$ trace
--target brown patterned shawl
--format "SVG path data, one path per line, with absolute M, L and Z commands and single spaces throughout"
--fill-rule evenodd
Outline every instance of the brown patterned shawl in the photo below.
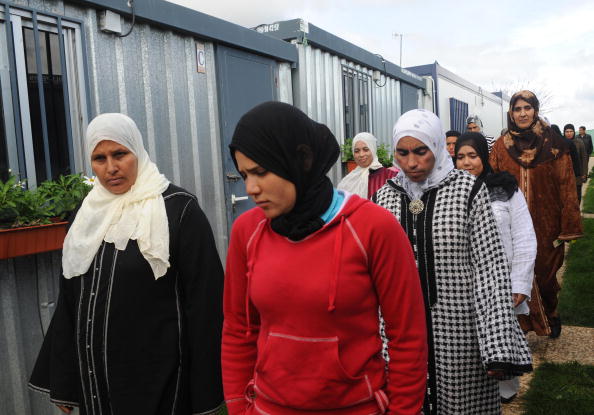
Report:
M 569 152 L 569 147 L 566 142 L 559 137 L 551 130 L 550 126 L 540 119 L 538 115 L 539 109 L 539 102 L 535 94 L 530 91 L 523 90 L 514 94 L 510 101 L 510 106 L 507 115 L 508 127 L 508 131 L 503 137 L 504 143 L 507 150 L 510 155 L 517 163 L 526 168 L 532 168 L 540 164 L 560 157 L 561 155 Z M 522 129 L 515 124 L 512 114 L 515 103 L 520 99 L 524 100 L 532 105 L 535 110 L 534 120 L 528 128 Z

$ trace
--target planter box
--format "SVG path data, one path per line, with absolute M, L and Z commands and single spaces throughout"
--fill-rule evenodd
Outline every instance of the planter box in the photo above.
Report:
M 357 166 L 356 162 L 351 160 L 346 162 L 347 168 L 347 173 L 349 173 L 354 170 Z
M 0 229 L 0 259 L 4 259 L 33 254 L 61 249 L 66 235 L 66 226 L 68 222 L 59 222 L 51 224 L 9 229 Z

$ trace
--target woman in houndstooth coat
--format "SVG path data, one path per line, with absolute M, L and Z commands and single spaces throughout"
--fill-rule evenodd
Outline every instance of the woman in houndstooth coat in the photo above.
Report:
M 485 185 L 466 172 L 454 170 L 451 158 L 447 152 L 440 119 L 432 113 L 424 110 L 412 110 L 402 115 L 394 128 L 394 146 L 396 163 L 401 171 L 375 194 L 374 201 L 394 214 L 408 235 L 414 250 L 419 270 L 425 303 L 429 350 L 427 393 L 424 408 L 424 415 L 501 414 L 498 379 L 507 379 L 532 370 L 530 352 L 513 310 L 511 285 L 506 257 L 490 205 L 488 192 Z

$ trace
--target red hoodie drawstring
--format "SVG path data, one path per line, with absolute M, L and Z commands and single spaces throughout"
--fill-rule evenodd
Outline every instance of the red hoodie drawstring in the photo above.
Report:
M 260 223 L 259 225 L 260 229 L 256 231 L 257 233 L 253 242 L 252 255 L 247 253 L 248 256 L 247 271 L 246 275 L 247 283 L 245 295 L 245 305 L 246 321 L 247 327 L 245 335 L 248 337 L 251 335 L 251 327 L 250 308 L 249 304 L 250 302 L 250 298 L 251 282 L 253 273 L 253 269 L 256 257 L 258 245 L 262 235 L 265 224 Z
M 330 279 L 329 296 L 328 312 L 331 312 L 335 310 L 335 302 L 337 290 L 337 283 L 340 271 L 341 260 L 342 244 L 343 229 L 345 218 L 342 214 L 339 227 L 337 231 L 334 248 L 334 261 L 333 272 Z

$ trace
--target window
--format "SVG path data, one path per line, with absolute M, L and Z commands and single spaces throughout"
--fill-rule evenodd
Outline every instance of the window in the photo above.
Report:
M 69 161 L 71 150 L 68 144 L 66 126 L 66 117 L 64 97 L 64 90 L 58 37 L 56 33 L 39 30 L 39 53 L 41 60 L 40 65 L 37 65 L 36 52 L 33 29 L 25 27 L 23 33 L 30 117 L 35 161 L 36 181 L 39 183 L 50 178 L 55 178 L 61 174 L 69 174 L 73 172 Z M 48 143 L 49 169 L 46 163 L 46 149 L 44 143 L 44 121 L 45 117 L 45 125 Z M 38 74 L 38 67 L 41 72 L 41 87 L 43 91 L 39 91 Z M 40 99 L 44 100 L 40 104 Z
M 357 133 L 370 130 L 369 118 L 370 116 L 369 112 L 370 82 L 370 76 L 347 66 L 343 66 L 342 70 L 343 78 L 344 119 L 345 135 L 346 138 L 353 138 Z
M 4 29 L 6 48 L 0 51 L 0 60 L 10 67 L 10 77 L 0 77 L 0 91 L 6 87 L 14 98 L 0 102 L 0 115 L 4 114 L 3 120 L 14 119 L 11 126 L 3 122 L 4 131 L 0 138 L 0 175 L 6 175 L 9 167 L 20 179 L 26 179 L 29 186 L 35 187 L 37 183 L 63 175 L 83 170 L 81 151 L 83 128 L 87 120 L 87 112 L 85 88 L 86 83 L 83 73 L 82 41 L 81 24 L 70 20 L 44 15 L 31 11 L 11 7 L 9 29 L 4 27 L 7 6 L 0 7 L 0 28 Z
M 458 100 L 454 98 L 449 98 L 450 108 L 450 130 L 456 130 L 462 132 L 466 132 L 466 119 L 468 116 L 468 104 L 462 101 Z

